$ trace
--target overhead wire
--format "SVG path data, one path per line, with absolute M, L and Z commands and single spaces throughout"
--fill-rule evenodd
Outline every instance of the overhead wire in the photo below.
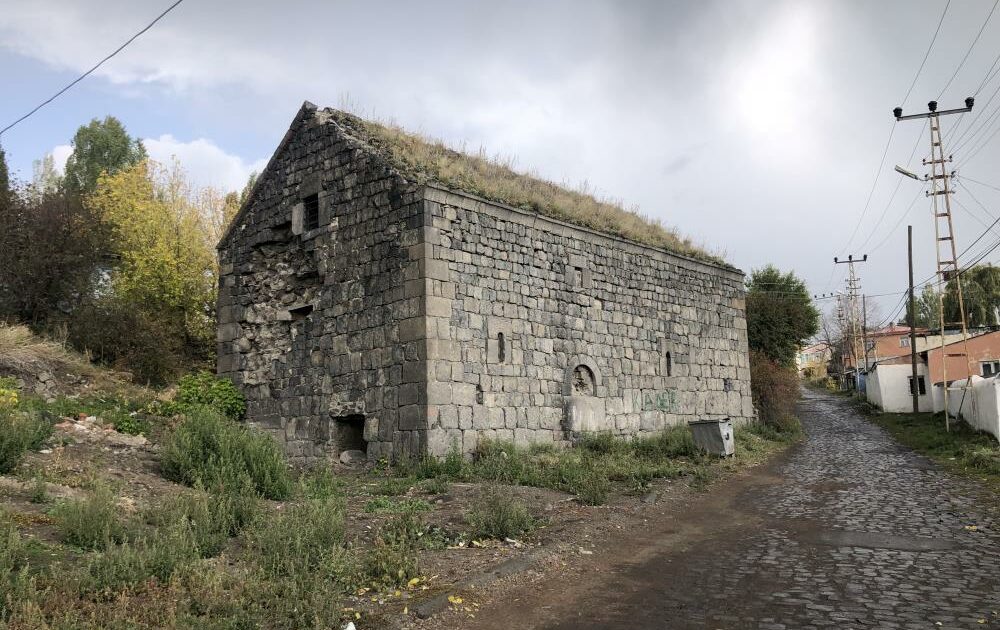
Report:
M 942 98 L 946 90 L 952 83 L 964 65 L 989 22 L 997 7 L 1000 3 L 1000 0 L 995 0 L 994 4 L 979 30 L 976 36 L 973 40 L 959 64 L 946 84 L 939 95 L 938 100 Z
M 184 0 L 177 0 L 161 13 L 151 22 L 127 40 L 120 46 L 89 69 L 64 87 L 19 118 L 0 130 L 0 136 L 28 118 L 63 94 L 99 68 L 106 62 L 117 55 L 135 40 L 149 30 L 158 22 L 180 4 Z

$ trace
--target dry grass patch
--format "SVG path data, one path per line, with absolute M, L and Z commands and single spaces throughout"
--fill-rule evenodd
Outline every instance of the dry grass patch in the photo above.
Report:
M 442 141 L 406 131 L 394 124 L 365 121 L 355 116 L 334 110 L 323 110 L 340 124 L 352 130 L 409 179 L 419 184 L 437 182 L 449 188 L 465 191 L 495 201 L 684 255 L 728 266 L 721 257 L 708 252 L 660 221 L 625 208 L 619 200 L 597 198 L 584 186 L 574 190 L 543 179 L 533 173 L 526 174 L 514 171 L 514 159 L 488 155 L 482 148 L 473 156 L 448 147 Z

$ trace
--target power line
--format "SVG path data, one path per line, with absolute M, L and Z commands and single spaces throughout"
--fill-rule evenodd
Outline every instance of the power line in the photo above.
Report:
M 925 187 L 918 190 L 913 198 L 907 208 L 897 221 L 893 227 L 879 243 L 869 250 L 873 252 L 882 247 L 895 232 L 902 222 L 910 213 L 917 200 L 926 189 Z
M 858 249 L 863 250 L 870 241 L 875 233 L 882 223 L 903 182 L 903 178 L 898 178 L 896 185 L 887 203 L 874 227 L 869 231 L 868 236 Z M 926 127 L 927 121 L 925 121 L 924 125 L 921 129 L 907 162 L 907 166 L 911 163 L 921 141 L 924 128 Z
M 983 32 L 988 24 L 1000 1 L 1000 0 L 995 0 L 994 4 L 974 39 L 970 45 L 958 66 L 938 97 L 938 101 L 942 98 L 945 92 L 954 80 L 964 65 L 976 44 L 979 40 Z
M 893 124 L 879 163 L 872 186 L 867 198 L 865 205 L 856 225 L 843 249 L 847 250 L 851 245 L 866 215 L 879 180 L 891 142 L 895 128 L 895 124 Z M 905 105 L 923 70 L 939 34 L 941 27 L 950 7 L 951 0 L 948 0 L 943 10 L 924 56 L 900 105 Z M 825 288 L 829 288 L 833 278 L 833 272 L 831 276 Z
M 0 129 L 0 137 L 4 133 L 31 116 L 45 106 L 53 101 L 99 68 L 99 67 L 119 53 L 136 39 L 150 29 L 160 20 L 181 3 L 184 0 L 177 0 L 160 14 L 150 23 L 130 38 L 110 54 L 105 57 L 92 67 L 46 100 L 41 103 L 24 115 L 2 129 Z
M 940 31 L 943 22 L 950 6 L 952 0 L 948 0 L 945 6 L 931 40 L 926 51 L 923 59 L 900 105 L 905 107 L 906 101 L 910 95 L 924 67 Z

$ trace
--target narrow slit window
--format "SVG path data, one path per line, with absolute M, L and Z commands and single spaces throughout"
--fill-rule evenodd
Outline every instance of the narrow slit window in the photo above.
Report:
M 665 372 L 668 377 L 672 376 L 672 371 L 673 365 L 671 352 L 668 350 L 665 354 Z
M 303 200 L 304 207 L 303 216 L 303 228 L 305 232 L 319 227 L 319 201 L 318 194 L 313 194 L 306 196 Z
M 502 363 L 505 362 L 506 354 L 506 343 L 505 336 L 503 332 L 499 332 L 497 335 L 497 340 L 498 362 Z

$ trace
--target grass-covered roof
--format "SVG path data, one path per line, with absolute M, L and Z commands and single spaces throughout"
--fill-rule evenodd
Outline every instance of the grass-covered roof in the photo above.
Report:
M 414 183 L 437 183 L 447 188 L 466 192 L 494 201 L 621 237 L 628 240 L 729 267 L 719 256 L 709 253 L 658 220 L 625 208 L 620 202 L 596 198 L 584 191 L 571 189 L 533 175 L 513 170 L 511 161 L 489 156 L 482 151 L 472 155 L 454 150 L 440 141 L 407 131 L 394 124 L 372 122 L 338 110 L 324 109 L 318 114 L 350 130 L 351 134 L 369 145 L 399 173 Z

